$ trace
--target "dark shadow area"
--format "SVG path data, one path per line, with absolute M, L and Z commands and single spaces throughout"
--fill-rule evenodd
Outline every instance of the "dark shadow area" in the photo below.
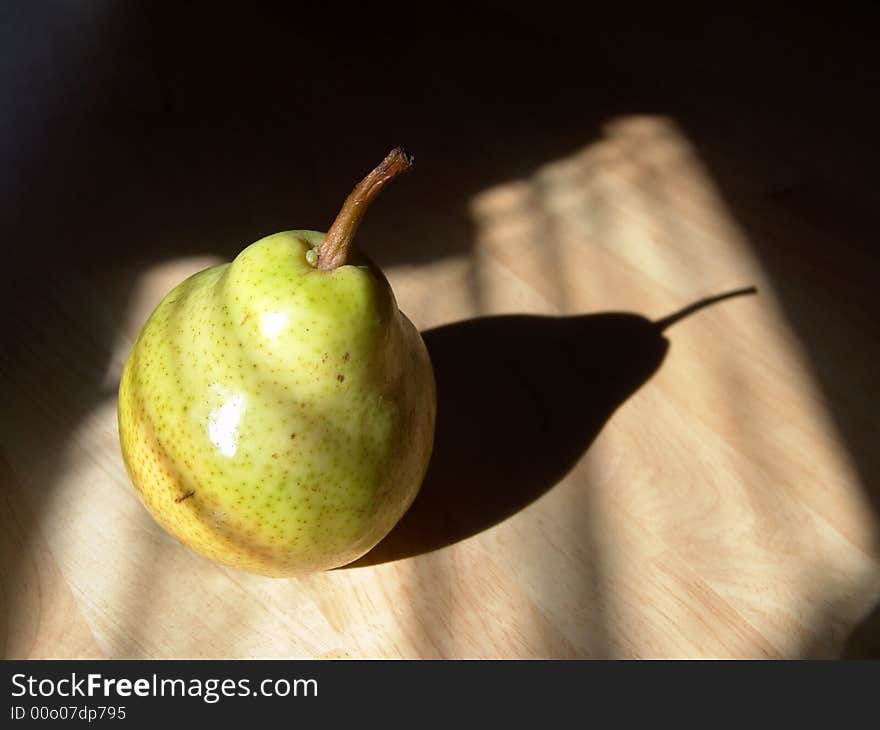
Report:
M 843 647 L 840 658 L 850 660 L 857 660 L 880 659 L 880 604 L 867 615 L 846 638 Z
M 654 323 L 633 313 L 609 313 L 560 318 L 522 315 L 488 317 L 451 324 L 423 333 L 434 366 L 438 391 L 438 417 L 434 451 L 426 479 L 414 504 L 388 537 L 363 558 L 347 567 L 360 567 L 408 557 L 441 548 L 478 533 L 516 513 L 554 486 L 577 462 L 618 407 L 659 369 L 669 344 Z
M 423 334 L 435 371 L 438 393 L 438 416 L 434 451 L 426 478 L 416 501 L 393 531 L 367 555 L 347 567 L 360 567 L 409 557 L 445 547 L 489 528 L 518 512 L 557 484 L 584 454 L 616 410 L 660 368 L 669 346 L 664 330 L 702 308 L 733 296 L 757 293 L 747 288 L 703 300 L 655 322 L 633 313 L 607 313 L 568 317 L 513 315 L 479 318 L 432 329 Z

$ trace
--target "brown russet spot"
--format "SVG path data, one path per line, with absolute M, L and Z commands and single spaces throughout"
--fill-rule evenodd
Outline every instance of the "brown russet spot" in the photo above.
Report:
M 275 459 L 279 458 L 279 454 L 277 453 L 272 453 L 272 458 Z
M 291 433 L 290 435 L 290 439 L 293 440 L 295 439 L 296 435 L 295 433 Z
M 193 490 L 175 499 L 175 503 L 181 503 L 185 500 L 195 495 L 195 491 Z
M 350 354 L 347 352 L 345 352 L 343 356 L 343 360 L 347 362 L 350 358 Z
M 340 382 L 343 382 L 345 378 L 346 377 L 342 374 L 338 374 L 337 376 L 337 380 Z

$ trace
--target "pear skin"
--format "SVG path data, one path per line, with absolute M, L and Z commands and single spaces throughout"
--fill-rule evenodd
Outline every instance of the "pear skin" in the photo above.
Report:
M 436 390 L 429 355 L 418 331 L 400 310 L 386 279 L 372 263 L 341 254 L 336 236 L 333 267 L 316 266 L 331 232 L 291 231 L 273 234 L 245 248 L 232 263 L 209 268 L 183 281 L 162 300 L 137 337 L 125 365 L 119 387 L 118 420 L 121 447 L 128 475 L 147 511 L 175 538 L 211 561 L 252 573 L 275 577 L 294 576 L 344 565 L 364 555 L 392 529 L 413 501 L 424 478 L 432 450 L 436 412 Z

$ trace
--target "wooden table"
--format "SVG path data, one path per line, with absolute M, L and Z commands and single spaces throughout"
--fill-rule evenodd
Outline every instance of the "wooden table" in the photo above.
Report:
M 572 66 L 570 46 L 543 67 L 515 66 L 522 74 L 489 103 L 477 92 L 493 72 L 491 46 L 471 86 L 473 49 L 433 78 L 423 73 L 436 60 L 412 38 L 413 69 L 374 86 L 354 68 L 355 49 L 300 76 L 281 67 L 254 89 L 228 65 L 209 71 L 173 32 L 162 57 L 145 66 L 117 47 L 80 61 L 99 64 L 78 106 L 62 93 L 78 67 L 51 66 L 49 85 L 18 101 L 20 153 L 7 175 L 16 192 L 6 203 L 8 266 L 3 287 L 2 424 L 0 447 L 3 657 L 805 657 L 865 650 L 870 613 L 880 596 L 875 444 L 877 325 L 869 309 L 875 278 L 858 210 L 877 210 L 857 177 L 840 178 L 840 166 L 857 169 L 844 138 L 836 152 L 811 148 L 808 124 L 793 131 L 770 113 L 736 120 L 721 95 L 703 110 L 683 83 L 658 105 L 649 72 L 642 93 L 632 85 L 639 56 L 618 63 L 600 51 Z M 421 497 L 390 538 L 353 567 L 293 580 L 264 579 L 212 565 L 175 542 L 150 520 L 126 480 L 117 440 L 115 387 L 131 341 L 160 297 L 176 282 L 275 229 L 326 226 L 348 189 L 388 144 L 401 140 L 417 152 L 418 169 L 384 194 L 362 230 L 362 246 L 385 268 L 402 309 L 423 331 L 438 372 L 440 417 L 436 453 Z M 280 78 L 291 79 L 291 94 L 266 118 L 227 105 L 229 83 L 248 101 L 271 98 Z M 653 322 L 705 296 L 744 286 L 759 291 L 705 308 L 661 331 Z M 342 113 L 352 98 L 370 99 L 368 119 L 348 133 Z M 536 88 L 550 88 L 541 119 L 528 116 Z M 301 58 L 311 58 L 327 37 L 302 36 Z M 430 100 L 410 92 L 410 74 L 428 80 Z M 276 57 L 271 50 L 254 63 L 268 74 Z M 41 114 L 60 98 L 69 105 L 56 116 Z M 46 71 L 37 61 L 21 62 L 33 76 Z M 538 48 L 556 48 L 549 30 Z M 231 34 L 232 19 L 213 20 Z M 585 93 L 565 93 L 575 79 Z M 509 48 L 499 31 L 494 50 Z M 550 87 L 542 73 L 560 71 Z

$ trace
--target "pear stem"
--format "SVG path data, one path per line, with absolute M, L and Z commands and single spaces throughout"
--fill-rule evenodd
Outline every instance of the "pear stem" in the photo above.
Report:
M 386 183 L 411 168 L 414 161 L 413 156 L 401 147 L 397 147 L 387 154 L 384 160 L 357 185 L 349 195 L 318 249 L 318 257 L 316 268 L 329 271 L 345 265 L 348 261 L 354 236 L 367 209 Z

